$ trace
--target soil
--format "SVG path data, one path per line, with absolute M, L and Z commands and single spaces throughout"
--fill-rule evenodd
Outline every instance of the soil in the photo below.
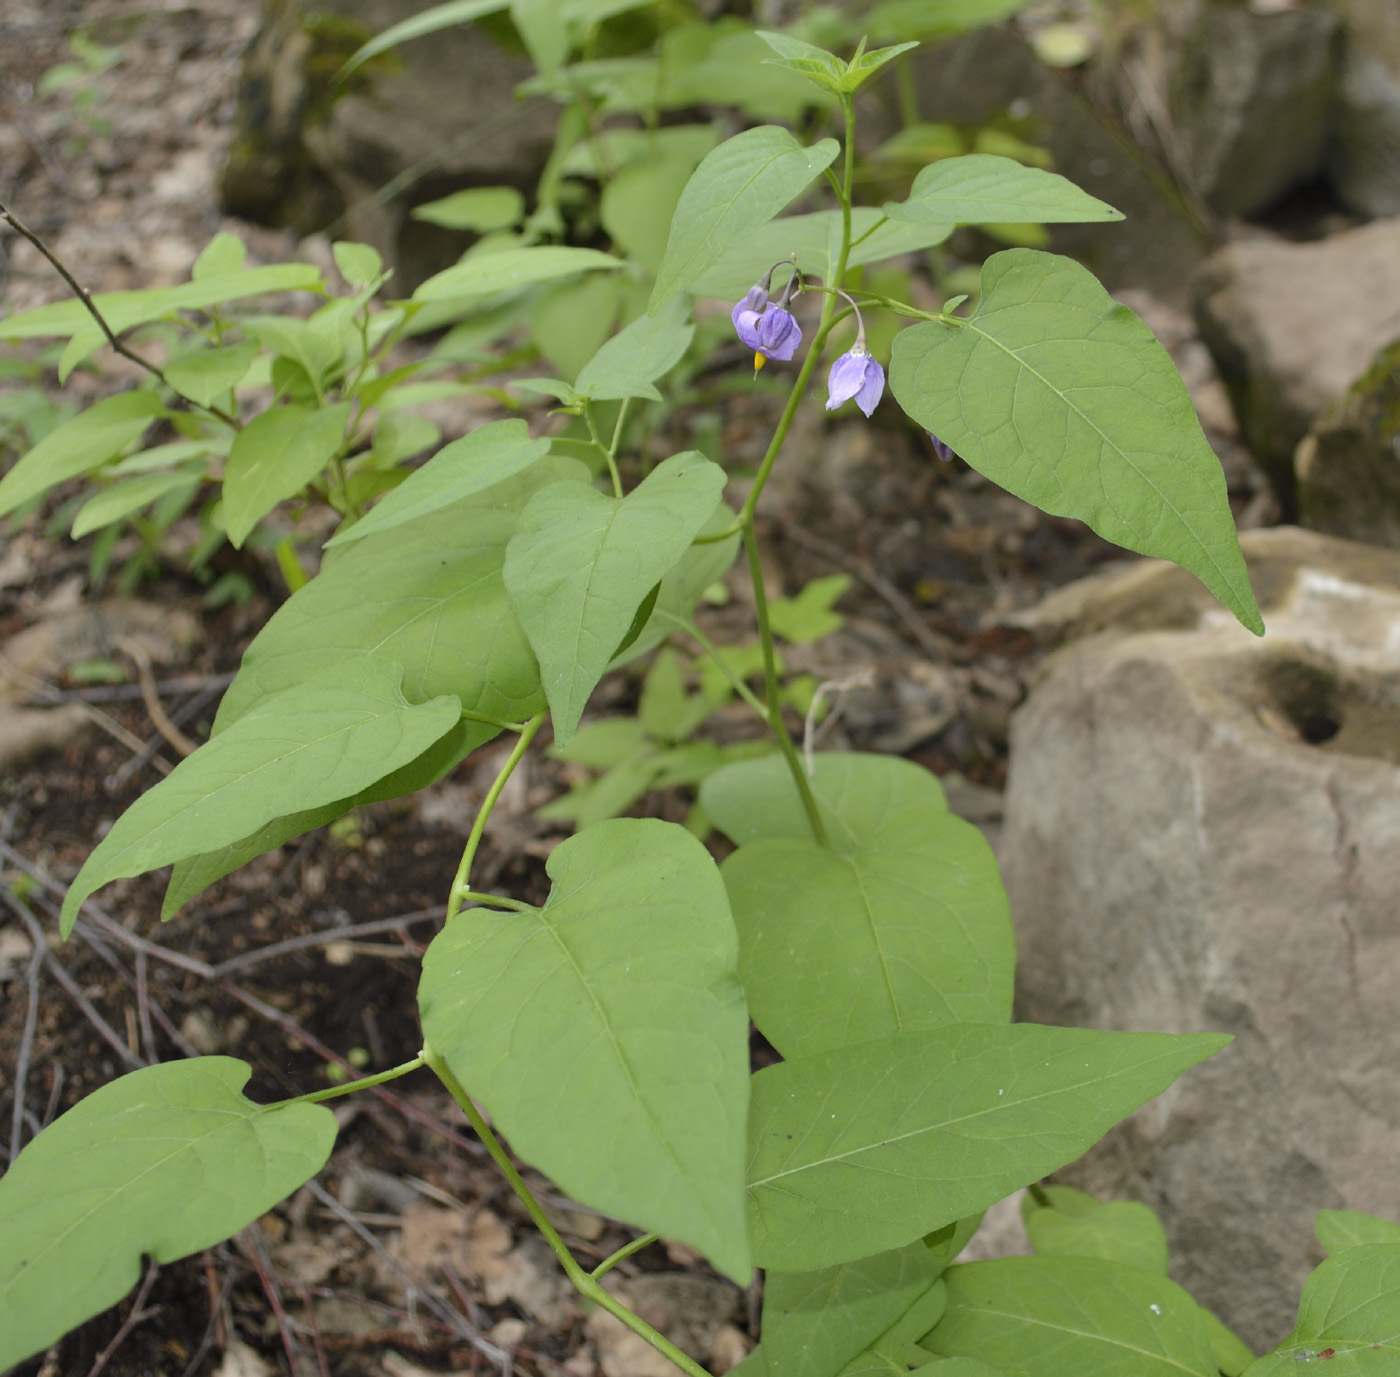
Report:
M 0 1154 L 4 1157 L 83 1096 L 136 1063 L 218 1051 L 251 1064 L 250 1096 L 270 1100 L 322 1087 L 347 1071 L 384 1069 L 412 1056 L 420 1044 L 414 999 L 418 960 L 436 928 L 471 818 L 503 756 L 499 743 L 485 747 L 421 799 L 376 806 L 257 860 L 160 925 L 161 875 L 116 883 L 100 893 L 72 941 L 54 937 L 61 892 L 108 824 L 179 759 L 146 708 L 134 682 L 94 686 L 56 676 L 30 694 L 30 703 L 83 702 L 100 723 L 0 780 Z M 441 1371 L 649 1374 L 602 1315 L 585 1316 L 449 1098 L 425 1071 L 376 1092 L 335 1102 L 342 1130 L 332 1159 L 316 1181 L 227 1244 L 152 1272 L 150 1286 L 16 1370 L 29 1374 L 390 1373 Z M 762 510 L 773 591 L 794 592 L 813 576 L 849 573 L 842 631 L 788 652 L 789 665 L 835 681 L 865 671 L 824 731 L 829 748 L 898 750 L 948 778 L 952 804 L 995 835 L 1010 718 L 1038 656 L 1014 615 L 1052 588 L 1124 557 L 1077 523 L 1045 517 L 956 463 L 938 464 L 923 436 L 886 424 L 830 423 L 811 405 Z M 256 29 L 258 5 L 239 0 L 9 0 L 0 23 L 0 197 L 95 291 L 177 282 L 216 229 L 233 229 L 260 263 L 324 249 L 221 216 L 214 186 L 230 139 L 239 56 Z M 207 731 L 218 691 L 279 596 L 272 572 L 252 565 L 258 595 L 248 607 L 208 608 L 202 587 L 170 565 L 136 590 L 143 600 L 193 617 L 200 633 L 156 667 L 161 705 L 196 740 Z M 758 1295 L 723 1284 L 685 1247 L 655 1243 L 616 1269 L 636 1303 L 721 1372 L 755 1339 Z M 537 750 L 501 802 L 479 857 L 475 883 L 538 904 L 548 891 L 542 860 L 565 833 L 532 813 L 562 791 L 570 773 Z M 90 577 L 87 546 L 73 547 L 33 522 L 0 553 L 0 641 L 112 591 Z M 1147 299 L 1131 301 L 1174 351 L 1225 463 L 1237 514 L 1249 525 L 1269 519 L 1269 503 L 1189 321 Z M 27 243 L 0 237 L 5 313 L 62 298 L 63 286 Z M 731 392 L 722 404 L 724 454 L 739 469 L 761 451 L 774 415 L 770 398 Z M 625 1228 L 557 1197 L 538 1182 L 579 1257 L 599 1260 L 632 1237 Z M 116 50 L 117 62 L 54 91 L 43 74 L 74 58 L 70 34 Z M 718 642 L 745 639 L 750 611 L 735 577 L 732 603 L 703 612 Z M 81 400 L 127 376 L 109 353 L 99 374 L 76 373 L 63 397 Z M 597 712 L 634 704 L 638 677 L 623 672 L 599 688 Z M 647 795 L 633 811 L 683 817 L 686 797 Z M 745 729 L 724 713 L 708 728 L 721 739 Z M 41 969 L 31 958 L 38 928 L 47 952 Z

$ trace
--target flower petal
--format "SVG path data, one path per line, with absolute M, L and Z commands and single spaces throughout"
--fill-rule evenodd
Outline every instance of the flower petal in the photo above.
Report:
M 771 306 L 758 318 L 757 331 L 758 342 L 756 348 L 772 360 L 787 361 L 792 359 L 801 341 L 802 333 L 792 314 L 778 306 Z
M 882 366 L 872 357 L 867 357 L 865 375 L 863 380 L 855 395 L 856 404 L 868 419 L 883 395 L 885 384 L 885 375 Z
M 745 307 L 741 301 L 733 310 L 732 319 L 737 333 L 742 343 L 749 349 L 758 350 L 761 346 L 759 330 L 759 323 L 762 317 L 759 312 Z
M 865 380 L 866 366 L 870 359 L 869 355 L 852 350 L 840 356 L 833 364 L 829 374 L 828 385 L 829 394 L 826 409 L 834 409 L 858 394 Z

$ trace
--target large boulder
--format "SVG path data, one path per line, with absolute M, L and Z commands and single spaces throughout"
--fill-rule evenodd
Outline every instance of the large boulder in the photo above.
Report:
M 238 216 L 310 233 L 339 220 L 341 236 L 374 244 L 399 270 L 399 291 L 457 259 L 466 241 L 407 217 L 407 207 L 471 186 L 507 184 L 531 191 L 552 147 L 558 107 L 545 98 L 516 101 L 514 89 L 535 70 L 527 57 L 497 41 L 480 23 L 453 27 L 406 43 L 364 67 L 342 88 L 334 80 L 342 65 L 365 40 L 423 9 L 416 0 L 265 0 L 263 25 L 244 59 L 239 98 L 239 126 L 221 186 L 226 210 Z
M 1035 618 L 1048 637 L 1065 641 L 1014 718 L 1001 859 L 1020 945 L 1017 1015 L 1028 1020 L 1105 1028 L 1229 1032 L 1236 1040 L 1105 1140 L 1066 1178 L 1101 1195 L 1138 1197 L 1162 1212 L 1173 1250 L 1174 1275 L 1256 1347 L 1274 1344 L 1290 1329 L 1302 1280 L 1321 1257 L 1311 1233 L 1314 1211 L 1337 1206 L 1400 1217 L 1400 923 L 1400 554 L 1287 527 L 1246 533 L 1242 541 L 1270 631 L 1256 640 L 1223 613 L 1188 574 L 1151 562 L 1055 594 Z
M 1393 0 L 1330 0 L 1331 6 L 1345 17 L 1346 35 L 1341 72 L 1334 103 L 1332 147 L 1328 158 L 1330 179 L 1344 202 L 1359 214 L 1370 216 L 1400 216 L 1400 6 Z
M 1256 10 L 1252 7 L 1207 0 L 1170 7 L 1179 11 L 1168 78 L 1170 111 L 1180 146 L 1178 163 L 1210 208 L 1223 215 L 1247 215 L 1265 208 L 1291 188 L 1314 177 L 1321 168 L 1338 69 L 1340 23 L 1334 12 L 1310 8 Z
M 1354 384 L 1345 397 L 1300 444 L 1295 457 L 1299 519 L 1313 530 L 1400 549 L 1400 344 L 1399 340 L 1380 352 L 1366 373 Z
M 1264 238 L 1240 240 L 1222 247 L 1203 267 L 1195 283 L 1196 315 L 1202 336 L 1231 395 L 1244 439 L 1286 501 L 1293 499 L 1293 452 L 1314 421 L 1340 398 L 1400 329 L 1400 220 L 1385 219 L 1311 243 L 1290 243 Z

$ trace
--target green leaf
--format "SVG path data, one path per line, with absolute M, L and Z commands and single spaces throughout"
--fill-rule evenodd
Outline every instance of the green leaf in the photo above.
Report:
M 249 316 L 239 322 L 243 330 L 275 354 L 297 365 L 318 397 L 324 380 L 342 356 L 340 342 L 315 326 L 317 321 L 277 316 Z
M 1264 632 L 1229 510 L 1221 466 L 1202 433 L 1185 386 L 1165 350 L 1132 312 L 1113 301 L 1090 273 L 1069 259 L 1020 248 L 996 254 L 982 268 L 982 299 L 973 315 L 958 325 L 930 322 L 904 330 L 895 338 L 889 382 L 902 407 L 920 426 L 941 438 L 980 473 L 1049 513 L 1084 520 L 1100 535 L 1138 553 L 1171 559 L 1192 571 L 1250 630 Z
M 489 423 L 446 446 L 381 501 L 368 515 L 327 542 L 327 548 L 348 544 L 424 517 L 445 506 L 484 491 L 528 468 L 549 451 L 548 439 L 531 440 L 525 421 L 510 420 Z
M 524 214 L 525 202 L 522 193 L 514 187 L 500 186 L 463 190 L 440 199 L 413 207 L 410 211 L 411 218 L 454 230 L 467 230 L 482 234 L 513 227 L 519 223 Z
M 922 1240 L 901 1248 L 814 1271 L 790 1273 L 770 1271 L 765 1278 L 762 1329 L 765 1352 L 770 1363 L 785 1377 L 834 1377 L 849 1362 L 890 1329 L 916 1300 L 928 1292 L 942 1270 Z M 930 1325 L 913 1335 L 916 1340 Z
M 853 844 L 835 834 L 830 850 L 805 837 L 762 841 L 739 847 L 722 867 L 740 938 L 740 971 L 755 1023 L 785 1058 L 799 1057 L 905 1031 L 938 1028 L 950 1024 L 1010 1021 L 1015 947 L 1007 901 L 990 848 L 976 827 L 943 810 L 915 807 L 897 815 Z
M 605 181 L 599 207 L 602 224 L 613 242 L 641 265 L 648 274 L 655 274 L 663 261 L 674 213 L 696 164 L 659 153 L 652 157 L 627 165 Z
M 989 154 L 972 154 L 940 160 L 918 172 L 906 201 L 885 203 L 882 212 L 893 220 L 964 224 L 996 222 L 1056 223 L 1114 221 L 1124 219 L 1120 211 L 1093 197 L 1062 176 L 1022 164 L 1011 159 Z
M 1181 1073 L 1230 1041 L 1217 1035 L 1176 1036 L 1043 1027 L 968 1024 L 874 1040 L 765 1068 L 753 1077 L 749 1168 L 750 1234 L 758 1266 L 783 1270 L 813 1269 L 897 1247 L 985 1207 L 1079 1156 L 1114 1123 L 1168 1087 Z
M 1400 1243 L 1400 1226 L 1388 1220 L 1360 1212 L 1345 1210 L 1319 1210 L 1315 1220 L 1315 1233 L 1318 1241 L 1330 1256 L 1349 1248 L 1368 1244 L 1385 1243 Z
M 596 401 L 640 397 L 661 401 L 661 394 L 652 384 L 677 364 L 690 344 L 695 327 L 687 322 L 691 306 L 688 298 L 678 297 L 658 314 L 641 316 L 608 341 L 580 371 L 574 383 L 576 392 Z
M 201 474 L 180 472 L 142 474 L 122 480 L 105 487 L 88 499 L 78 511 L 71 530 L 71 537 L 76 539 L 124 518 L 177 489 L 186 488 L 192 491 L 201 483 Z
M 1219 1377 L 1198 1304 L 1168 1278 L 1099 1259 L 1059 1257 L 1012 1257 L 953 1266 L 945 1274 L 949 1292 L 948 1308 L 939 1324 L 921 1345 L 939 1354 L 982 1358 L 1015 1377 L 1051 1377 L 1051 1373 L 1101 1377 L 1130 1372 L 1135 1377 Z
M 724 1274 L 745 1285 L 751 1272 L 743 1205 L 744 1126 L 748 1097 L 747 1015 L 734 969 L 735 939 L 722 884 L 708 852 L 682 828 L 657 820 L 622 819 L 600 824 L 561 843 L 546 862 L 553 887 L 544 908 L 505 915 L 470 909 L 453 920 L 425 954 L 419 997 L 425 1039 L 469 1092 L 483 1103 L 516 1150 L 575 1199 L 701 1249 Z
M 915 38 L 935 32 L 957 32 L 998 22 L 1023 8 L 1027 0 L 888 0 L 871 10 L 864 20 L 869 34 L 878 38 Z
M 256 342 L 247 341 L 219 349 L 205 349 L 167 364 L 164 369 L 165 376 L 175 391 L 207 407 L 243 380 L 260 350 Z
M 1037 1207 L 1029 1196 L 1023 1210 L 1028 1237 L 1035 1251 L 1042 1256 L 1066 1256 L 1099 1258 L 1163 1275 L 1167 1275 L 1168 1247 L 1165 1232 L 1157 1215 L 1143 1203 L 1125 1201 L 1100 1202 L 1093 1197 L 1065 1186 L 1044 1187 L 1053 1204 L 1049 1207 Z
M 682 193 L 650 302 L 649 312 L 655 314 L 679 292 L 690 289 L 730 246 L 740 242 L 767 223 L 835 159 L 840 146 L 831 138 L 806 149 L 784 128 L 766 125 L 744 131 L 723 143 L 704 158 Z
M 878 70 L 895 58 L 919 45 L 915 40 L 866 52 L 854 57 L 841 84 L 841 91 L 851 94 L 856 90 Z
M 840 628 L 844 621 L 841 615 L 831 610 L 832 606 L 851 586 L 853 578 L 845 573 L 810 580 L 794 598 L 776 597 L 769 600 L 769 619 L 774 634 L 794 644 L 806 643 L 820 639 Z
M 1200 1317 L 1210 1343 L 1215 1362 L 1223 1377 L 1239 1377 L 1256 1359 L 1251 1349 L 1213 1313 L 1204 1307 L 1200 1307 Z
M 403 43 L 507 9 L 507 0 L 448 0 L 448 2 L 431 7 L 384 30 L 357 50 L 335 76 L 339 83 L 370 59 Z
M 128 391 L 98 402 L 76 417 L 51 431 L 15 464 L 0 482 L 0 517 L 7 514 L 58 484 L 99 468 L 147 430 L 156 417 L 166 414 L 157 394 L 147 391 Z
M 352 409 L 350 403 L 339 403 L 319 409 L 290 405 L 275 407 L 254 418 L 235 437 L 225 468 L 223 491 L 223 516 L 229 540 L 238 549 L 259 522 L 281 501 L 297 495 L 329 463 L 344 442 L 345 428 Z
M 850 752 L 816 753 L 810 783 L 829 837 L 838 850 L 856 850 L 904 814 L 947 808 L 937 776 L 912 762 L 895 757 Z M 732 765 L 706 780 L 701 800 L 714 823 L 737 845 L 781 838 L 811 840 L 810 826 L 785 761 L 780 756 Z
M 718 504 L 725 481 L 724 471 L 693 450 L 668 458 L 623 500 L 607 497 L 584 483 L 557 484 L 538 493 L 521 514 L 518 530 L 508 546 L 503 574 L 511 603 L 539 662 L 557 742 L 567 745 L 588 698 L 616 652 L 643 600 L 680 559 Z
M 116 1303 L 139 1279 L 143 1254 L 163 1265 L 229 1238 L 312 1177 L 327 1161 L 337 1131 L 332 1112 L 317 1104 L 256 1105 L 239 1093 L 252 1072 L 248 1064 L 224 1056 L 153 1065 L 119 1078 L 86 1097 L 28 1144 L 0 1180 L 0 1367 L 6 1368 L 39 1352 L 86 1319 Z
M 383 261 L 377 250 L 366 244 L 342 241 L 332 245 L 332 253 L 338 270 L 348 284 L 363 286 L 376 282 L 383 271 Z
M 695 282 L 690 290 L 697 296 L 712 296 L 731 301 L 739 299 L 776 262 L 796 252 L 798 264 L 807 275 L 829 281 L 838 260 L 842 222 L 838 211 L 821 211 L 773 220 L 725 251 Z M 880 211 L 867 207 L 855 207 L 852 212 L 852 246 L 847 267 L 853 269 L 886 258 L 931 247 L 946 240 L 953 231 L 954 225 L 887 221 Z
M 1372 1377 L 1387 1377 L 1395 1372 L 1400 1361 L 1400 1243 L 1371 1243 L 1351 1247 L 1324 1261 L 1305 1281 L 1300 1301 L 1298 1321 L 1291 1335 L 1273 1351 L 1245 1369 L 1245 1377 L 1275 1377 L 1298 1372 L 1297 1363 L 1321 1358 L 1325 1350 L 1332 1349 L 1338 1362 L 1326 1372 Z
M 312 675 L 372 654 L 386 657 L 405 665 L 404 692 L 411 702 L 421 702 L 445 693 L 457 695 L 464 709 L 503 721 L 519 721 L 544 707 L 536 661 L 508 603 L 501 576 L 504 553 L 522 507 L 537 489 L 567 477 L 585 483 L 588 472 L 575 461 L 546 456 L 524 471 L 486 491 L 329 553 L 320 573 L 277 611 L 246 651 L 240 672 L 223 697 L 214 726 L 215 736 L 265 697 L 300 684 Z
M 139 799 L 118 820 L 89 857 L 70 888 L 61 917 L 66 936 L 84 898 L 111 880 L 134 875 L 236 842 L 289 812 L 316 808 L 351 795 L 420 755 L 459 722 L 460 703 L 449 695 L 415 706 L 402 694 L 403 666 L 369 656 L 340 666 L 253 708 L 225 731 L 212 738 Z
M 240 271 L 245 266 L 246 248 L 242 240 L 232 233 L 221 231 L 216 233 L 209 243 L 198 255 L 191 269 L 191 280 L 198 281 Z
M 869 1348 L 841 1369 L 840 1377 L 902 1377 L 908 1369 L 907 1354 L 918 1338 L 936 1325 L 947 1307 L 948 1287 L 940 1277 L 913 1302 L 902 1316 Z
M 584 272 L 619 269 L 624 265 L 622 260 L 596 250 L 561 246 L 536 246 L 469 255 L 465 260 L 429 278 L 414 291 L 413 301 L 432 302 L 455 298 L 492 296 Z
M 531 335 L 542 354 L 567 379 L 572 379 L 609 337 L 618 312 L 622 281 L 617 275 L 599 274 L 551 287 L 541 292 L 530 312 Z

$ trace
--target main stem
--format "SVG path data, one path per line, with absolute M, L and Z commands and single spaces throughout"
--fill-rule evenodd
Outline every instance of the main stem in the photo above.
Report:
M 584 1269 L 575 1259 L 494 1134 L 443 1058 L 425 1043 L 422 1053 L 423 1060 L 439 1077 L 463 1111 L 471 1125 L 553 1251 L 570 1281 L 585 1298 L 611 1314 L 661 1353 L 690 1377 L 711 1377 L 703 1368 L 603 1288 L 595 1277 Z M 622 1259 L 615 1253 L 610 1263 Z
M 769 721 L 785 759 L 816 841 L 824 847 L 830 845 L 806 770 L 782 719 L 775 651 L 769 618 L 765 586 L 755 532 L 755 510 L 836 319 L 838 299 L 834 291 L 825 291 L 818 327 L 738 519 L 748 559 L 762 651 Z M 851 96 L 843 95 L 840 100 L 845 128 L 843 175 L 837 188 L 842 217 L 841 246 L 832 279 L 825 286 L 839 288 L 844 279 L 851 248 L 851 195 L 854 165 L 854 108 Z

